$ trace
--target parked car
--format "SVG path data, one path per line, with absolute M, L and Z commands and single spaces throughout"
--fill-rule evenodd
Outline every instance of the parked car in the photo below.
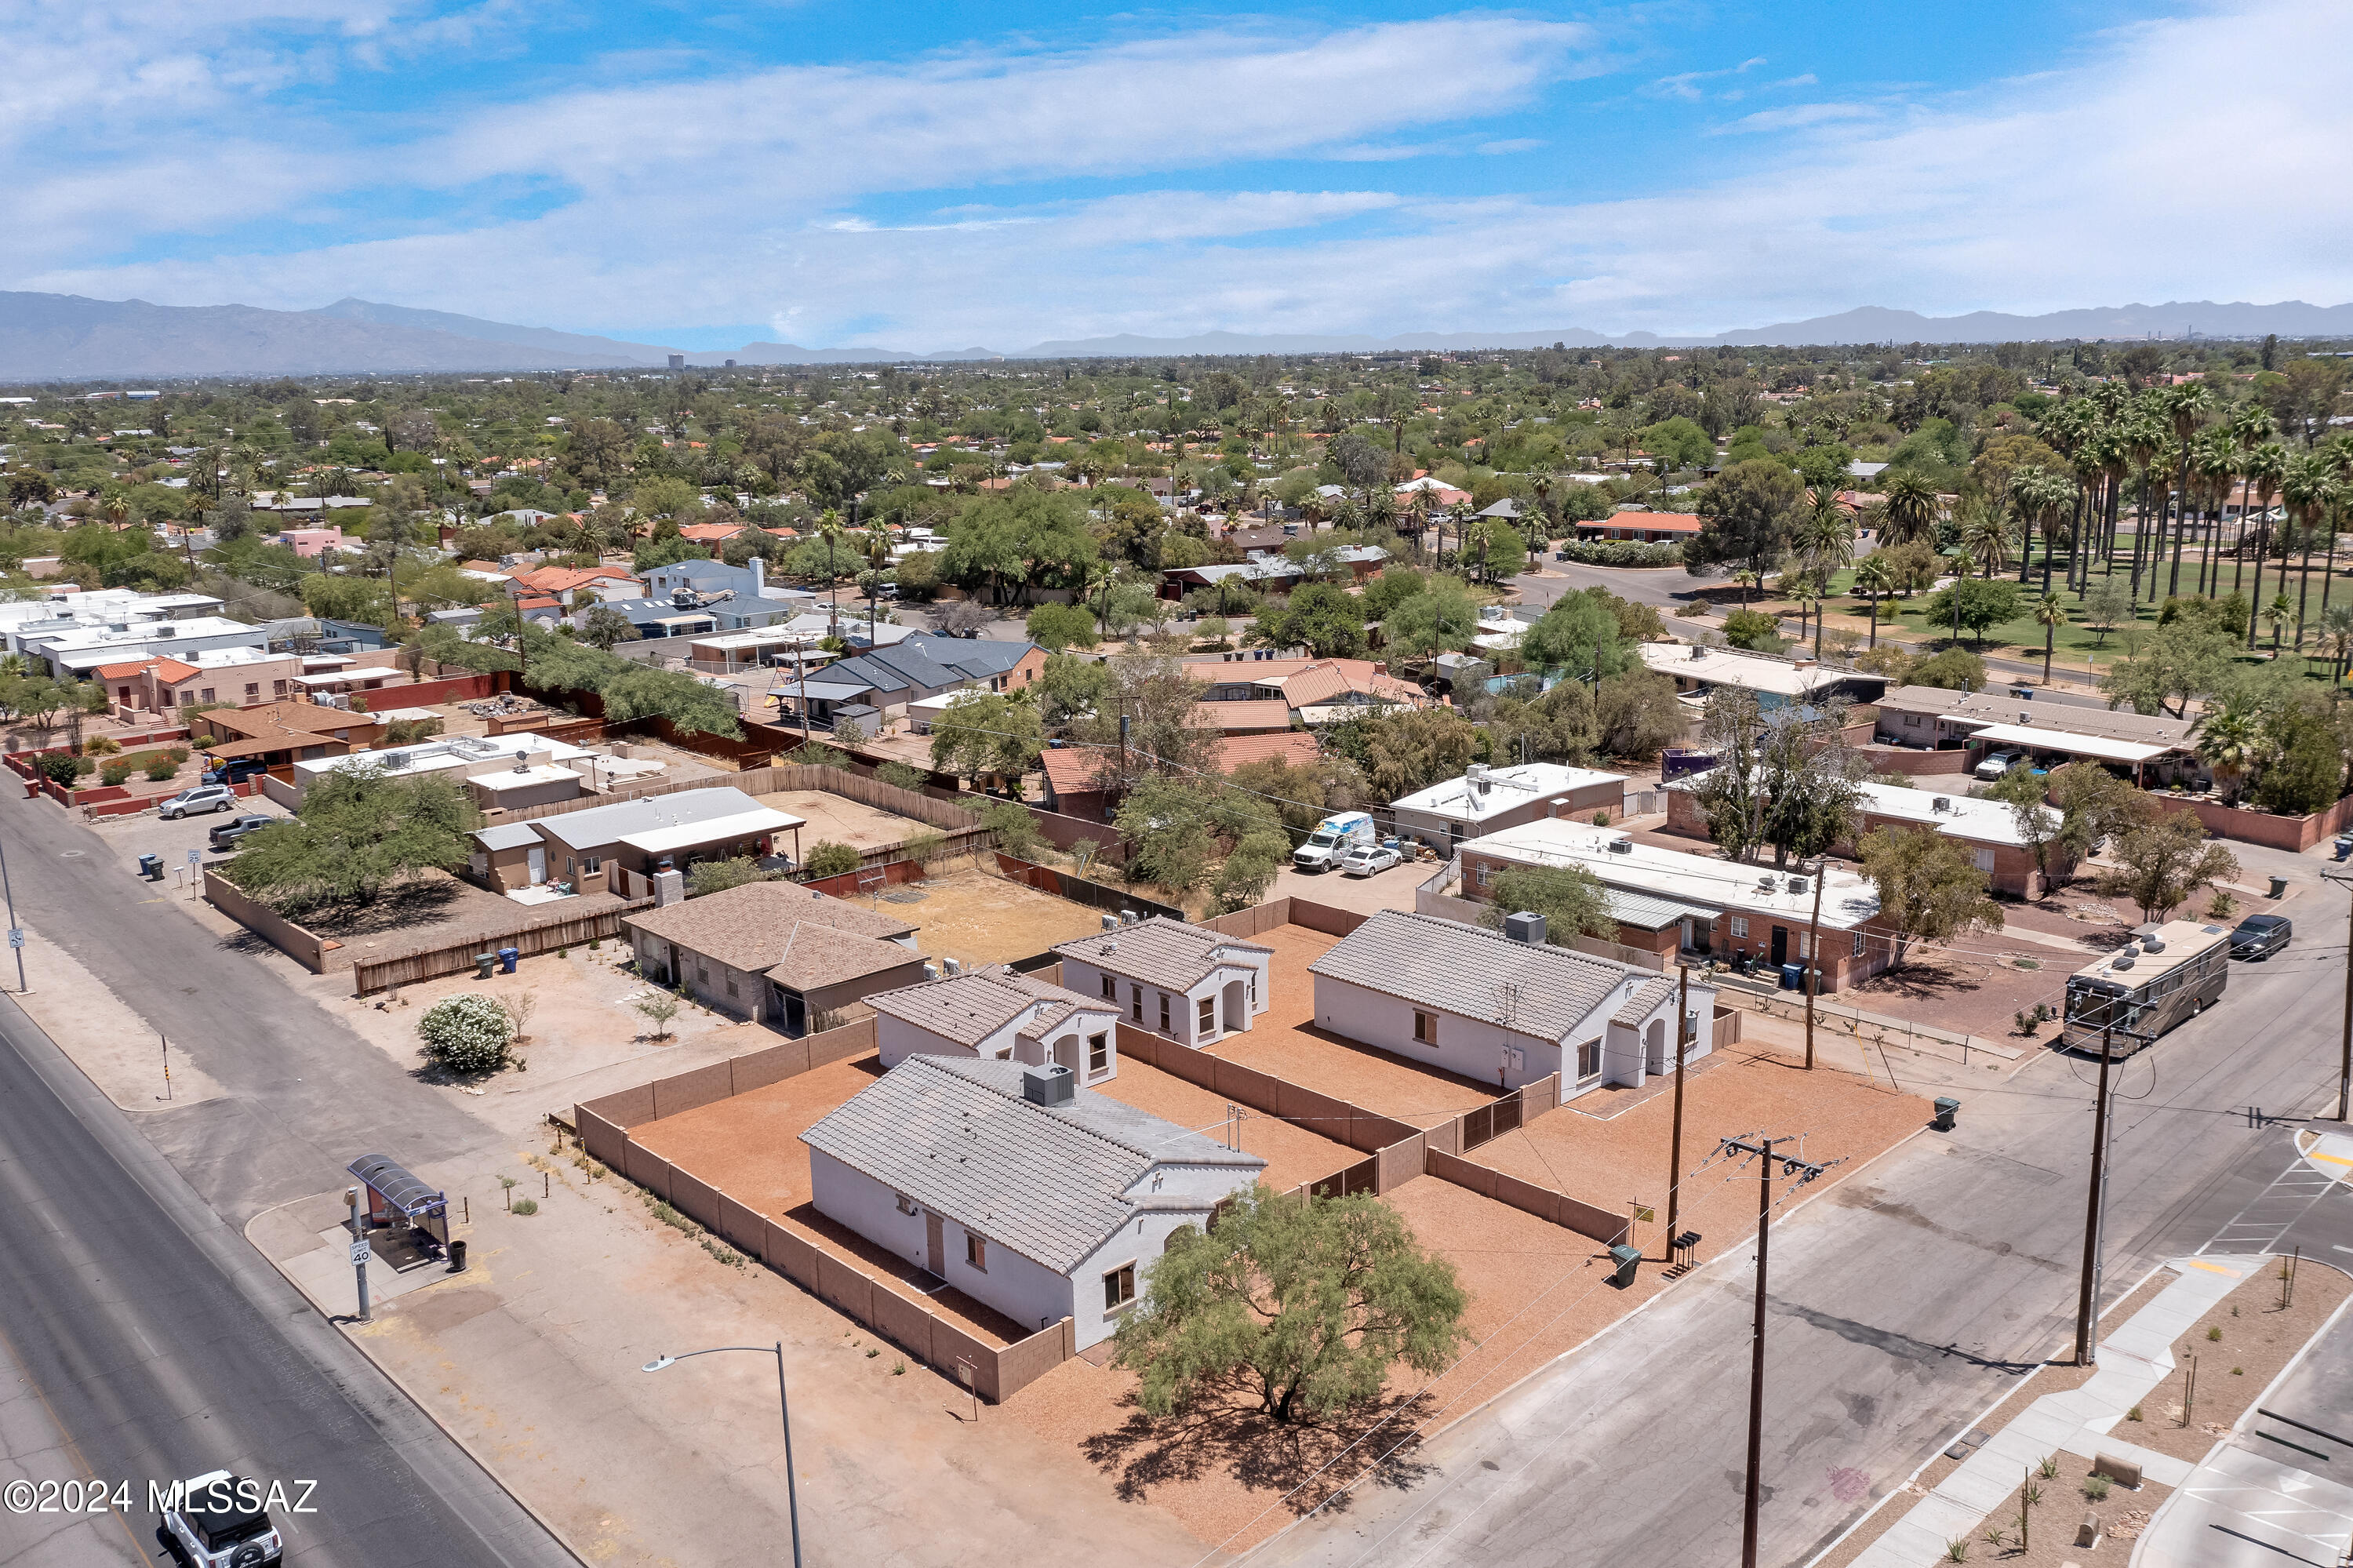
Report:
M 159 815 L 165 820 L 174 820 L 192 814 L 231 811 L 237 808 L 237 798 L 233 789 L 226 784 L 205 784 L 184 790 L 159 802 Z
M 1404 856 L 1397 850 L 1381 844 L 1359 845 L 1349 851 L 1341 862 L 1340 868 L 1345 875 L 1355 877 L 1369 876 L 1400 863 Z
M 188 1480 L 176 1489 L 177 1495 L 167 1499 L 158 1536 L 181 1568 L 261 1568 L 282 1562 L 283 1542 L 264 1507 L 267 1494 L 263 1485 L 220 1469 Z
M 203 782 L 209 784 L 233 784 L 245 782 L 252 778 L 269 772 L 268 766 L 259 758 L 237 758 L 204 772 Z
M 1984 780 L 1999 779 L 2021 760 L 2020 752 L 2002 750 L 1990 754 L 1978 763 L 1973 770 L 1975 777 Z
M 2289 918 L 2276 915 L 2260 914 L 2247 917 L 2233 930 L 2231 939 L 2231 958 L 2245 960 L 2258 959 L 2284 948 L 2292 938 L 2293 924 Z
M 227 824 L 216 825 L 210 830 L 208 836 L 209 848 L 217 853 L 233 849 L 243 837 L 276 822 L 280 819 L 265 814 L 240 815 Z

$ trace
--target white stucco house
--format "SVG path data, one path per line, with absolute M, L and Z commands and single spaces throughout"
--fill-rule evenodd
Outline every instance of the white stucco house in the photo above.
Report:
M 1462 776 L 1398 799 L 1392 807 L 1398 835 L 1419 839 L 1444 853 L 1463 841 L 1527 822 L 1560 816 L 1588 817 L 1598 810 L 1616 814 L 1622 810 L 1626 775 L 1543 762 L 1499 768 L 1472 763 Z
M 1676 981 L 1650 970 L 1545 944 L 1539 930 L 1531 942 L 1436 916 L 1380 910 L 1313 964 L 1316 1022 L 1349 1039 L 1507 1090 L 1557 1072 L 1562 1101 L 1605 1084 L 1636 1086 L 1674 1066 Z M 1695 984 L 1690 987 L 1690 1061 L 1710 1051 L 1715 988 Z
M 1081 1350 L 1107 1339 L 1141 1292 L 1146 1273 L 1180 1224 L 1206 1228 L 1219 1202 L 1252 1186 L 1266 1160 L 1073 1084 L 1059 1066 L 918 1054 L 908 1057 L 800 1135 L 810 1150 L 813 1202 L 821 1213 L 1033 1331 L 1070 1317 Z
M 1117 1075 L 1116 1010 L 1108 1002 L 997 966 L 987 967 L 865 997 L 877 1014 L 877 1043 L 881 1065 L 888 1069 L 913 1056 L 957 1057 L 1063 1066 L 1081 1083 L 1094 1084 Z
M 1231 1033 L 1249 1031 L 1268 1007 L 1271 948 L 1165 916 L 1156 916 L 1056 946 L 1064 987 L 1121 1008 L 1129 1024 L 1198 1048 Z

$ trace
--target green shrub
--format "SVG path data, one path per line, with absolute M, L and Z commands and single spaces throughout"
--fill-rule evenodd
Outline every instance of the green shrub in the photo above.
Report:
M 109 736 L 92 736 L 86 741 L 82 748 L 84 755 L 94 758 L 114 755 L 121 750 L 120 743 Z
M 108 787 L 121 787 L 126 783 L 132 770 L 131 763 L 121 761 L 108 761 L 100 770 L 100 777 L 103 784 Z
M 450 1072 L 464 1075 L 488 1073 L 506 1065 L 514 1029 L 511 1016 L 495 999 L 477 993 L 461 993 L 445 999 L 427 1011 L 419 1021 L 418 1031 L 426 1057 Z
M 167 748 L 164 753 L 174 764 L 185 764 L 190 758 L 192 754 L 188 747 L 175 744 Z
M 749 856 L 724 860 L 699 862 L 688 868 L 686 880 L 689 895 L 698 896 L 722 891 L 767 878 Z
M 2090 1500 L 2096 1502 L 2105 1499 L 2109 1494 L 2113 1484 L 2108 1477 L 2094 1474 L 2087 1477 L 2082 1487 L 2083 1493 Z
M 892 761 L 884 763 L 877 768 L 875 776 L 878 781 L 911 790 L 921 791 L 928 782 L 928 773 L 902 762 Z
M 179 764 L 167 756 L 159 756 L 149 763 L 146 769 L 146 777 L 152 781 L 162 781 L 173 778 L 177 770 Z
M 1018 858 L 1028 858 L 1034 854 L 1040 841 L 1035 820 L 1027 807 L 1017 801 L 996 800 L 984 807 L 980 813 L 982 824 L 995 834 L 997 848 Z
M 809 849 L 805 868 L 810 876 L 821 878 L 842 874 L 858 870 L 862 863 L 860 853 L 853 847 L 828 841 L 821 841 Z
M 37 766 L 47 778 L 61 787 L 70 788 L 79 774 L 78 759 L 69 754 L 60 752 L 43 755 L 37 759 Z
M 526 1198 L 513 1201 L 511 1207 L 511 1212 L 515 1214 L 527 1216 L 535 1214 L 540 1207 L 536 1201 Z

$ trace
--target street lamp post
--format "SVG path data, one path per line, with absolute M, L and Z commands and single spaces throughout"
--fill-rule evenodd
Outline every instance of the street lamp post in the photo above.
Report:
M 771 1347 L 718 1347 L 676 1355 L 662 1355 L 641 1367 L 645 1372 L 657 1372 L 681 1361 L 702 1355 L 736 1351 L 775 1355 L 777 1365 L 780 1404 L 785 1440 L 789 1515 L 795 1568 L 801 1568 L 802 1556 L 797 1518 L 797 1481 L 794 1471 L 788 1401 L 781 1341 Z

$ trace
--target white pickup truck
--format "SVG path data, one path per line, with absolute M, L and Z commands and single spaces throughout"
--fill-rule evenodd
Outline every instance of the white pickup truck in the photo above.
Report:
M 1319 872 L 1338 867 L 1352 850 L 1377 842 L 1376 824 L 1366 812 L 1346 812 L 1325 818 L 1303 844 L 1293 853 L 1294 868 L 1303 872 Z

